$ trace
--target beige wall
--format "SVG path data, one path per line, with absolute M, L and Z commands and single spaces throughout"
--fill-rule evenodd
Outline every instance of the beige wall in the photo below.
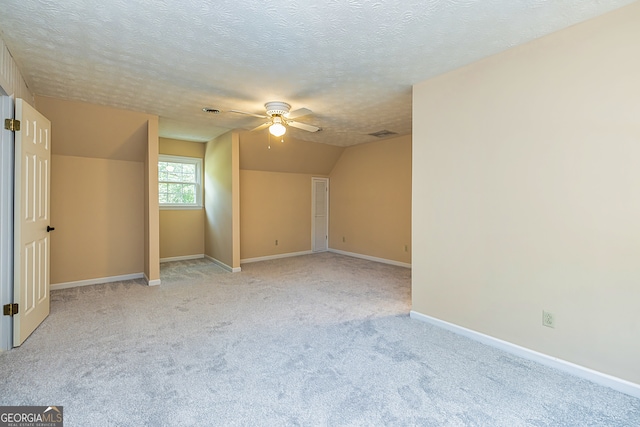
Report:
M 640 126 L 640 57 L 637 42 L 640 38 L 640 2 L 630 6 L 414 86 L 413 181 L 413 310 L 544 353 L 640 384 L 640 228 L 637 223 L 640 216 Z M 555 313 L 556 329 L 542 327 L 542 309 Z
M 240 170 L 253 170 L 307 174 L 328 175 L 343 152 L 345 148 L 326 144 L 309 142 L 297 139 L 288 132 L 284 137 L 284 142 L 280 142 L 280 138 L 272 137 L 266 129 L 260 132 L 240 132 Z
M 160 213 L 160 258 L 168 258 L 199 255 L 204 254 L 205 228 L 205 220 L 204 209 L 193 210 L 175 209 L 162 209 Z M 159 143 L 159 150 L 161 154 L 200 158 L 204 158 L 206 145 L 202 143 L 184 141 L 172 139 L 160 138 Z
M 353 146 L 346 149 L 336 164 L 330 176 L 330 221 L 329 242 L 330 248 L 405 263 L 411 263 L 411 136 L 404 136 L 386 140 Z
M 150 280 L 159 280 L 157 184 L 158 118 L 152 115 L 73 101 L 37 96 L 36 103 L 39 111 L 52 121 L 51 219 L 56 230 L 51 239 L 51 284 L 96 279 L 127 274 L 145 273 Z
M 205 171 L 205 254 L 232 268 L 240 268 L 240 251 L 239 232 L 240 228 L 239 195 L 239 140 L 237 132 L 229 132 L 206 144 L 204 167 Z
M 262 132 L 240 132 L 240 177 L 241 215 L 240 258 L 247 259 L 307 251 L 311 250 L 311 177 L 327 177 L 345 148 L 341 147 L 304 141 L 294 137 L 295 131 L 286 134 L 282 143 L 279 138 L 270 137 L 266 130 Z M 278 240 L 277 247 L 274 240 Z
M 258 171 L 240 170 L 241 236 L 241 259 L 255 258 L 311 250 L 311 178 L 315 175 Z M 278 239 L 278 246 L 274 243 Z
M 52 159 L 51 178 L 51 223 L 57 229 L 51 235 L 51 283 L 55 284 L 143 272 L 144 266 L 144 165 L 137 162 L 54 155 Z
M 203 160 L 205 154 L 206 144 L 204 143 L 194 142 L 160 137 L 159 140 L 159 154 L 182 156 L 189 157 L 202 158 Z
M 52 122 L 52 154 L 107 159 L 137 161 L 144 162 L 147 154 L 148 120 L 157 120 L 157 116 L 82 102 L 40 96 L 36 96 L 36 108 Z
M 201 256 L 205 253 L 204 246 L 205 213 L 204 209 L 191 210 L 181 210 L 170 209 L 166 210 L 160 210 L 160 259 L 166 258 L 190 256 Z

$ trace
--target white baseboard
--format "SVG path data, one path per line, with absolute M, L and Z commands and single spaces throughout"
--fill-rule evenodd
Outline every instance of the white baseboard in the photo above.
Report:
M 161 279 L 157 279 L 151 280 L 148 278 L 146 274 L 144 274 L 144 278 L 147 283 L 148 286 L 157 286 L 161 284 Z
M 70 282 L 51 284 L 50 287 L 51 290 L 57 290 L 99 284 L 121 281 L 138 279 L 142 278 L 146 278 L 143 272 L 133 274 L 114 276 L 99 278 L 90 279 Z
M 344 251 L 336 249 L 329 248 L 328 251 L 334 253 L 353 257 L 367 260 L 376 262 L 398 266 L 406 268 L 411 268 L 411 264 L 387 259 L 370 256 L 361 254 Z
M 199 255 L 194 255 L 180 256 L 172 257 L 160 258 L 160 263 L 170 262 L 175 261 L 182 261 L 189 260 L 202 259 L 205 257 L 204 254 L 197 254 Z
M 410 318 L 425 322 L 450 331 L 482 343 L 515 355 L 570 374 L 635 397 L 640 399 L 640 384 L 633 383 L 629 381 L 616 377 L 539 352 L 487 335 L 414 311 L 410 311 Z
M 230 272 L 236 273 L 241 271 L 241 267 L 238 267 L 234 268 L 210 256 L 204 254 L 204 258 L 208 259 L 227 271 Z
M 265 261 L 298 256 L 305 255 L 313 254 L 314 253 L 310 250 L 306 251 L 294 252 L 289 253 L 279 254 L 267 256 L 250 258 L 245 259 L 241 259 L 241 263 L 249 263 Z

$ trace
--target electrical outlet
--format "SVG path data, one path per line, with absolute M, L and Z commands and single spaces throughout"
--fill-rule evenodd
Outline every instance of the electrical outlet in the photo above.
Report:
M 278 246 L 278 241 L 276 238 L 275 242 L 275 246 Z
M 407 252 L 408 252 L 408 245 L 404 245 L 404 251 Z
M 344 236 L 343 235 L 342 240 L 343 243 L 346 242 L 346 237 Z
M 545 311 L 543 311 L 542 323 L 543 325 L 551 328 L 555 328 L 555 317 L 552 313 Z

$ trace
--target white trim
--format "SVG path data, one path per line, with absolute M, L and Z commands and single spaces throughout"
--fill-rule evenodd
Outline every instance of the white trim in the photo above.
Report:
M 233 268 L 222 262 L 212 257 L 205 254 L 204 257 L 205 258 L 211 261 L 219 266 L 229 272 L 235 273 L 241 271 L 241 267 L 239 267 Z
M 144 273 L 136 273 L 134 274 L 122 275 L 91 279 L 69 282 L 58 283 L 49 285 L 51 290 L 57 290 L 99 284 L 135 279 L 146 278 Z
M 387 259 L 370 256 L 356 253 L 349 252 L 331 248 L 329 248 L 328 251 L 334 253 L 347 256 L 363 259 L 376 262 L 407 268 L 411 269 L 411 264 Z
M 198 205 L 176 205 L 164 204 L 166 205 L 159 206 L 159 210 L 202 210 L 205 208 L 201 205 L 197 206 Z
M 633 383 L 629 381 L 616 377 L 539 352 L 484 334 L 411 310 L 410 318 L 428 323 L 512 354 L 570 374 L 640 399 L 640 384 Z
M 161 280 L 159 279 L 150 280 L 145 273 L 144 276 L 144 278 L 148 286 L 157 286 L 161 284 Z
M 205 254 L 197 254 L 199 255 L 194 255 L 180 256 L 172 257 L 160 258 L 160 263 L 170 262 L 177 261 L 193 260 L 197 259 L 201 259 L 205 258 Z
M 0 132 L 0 305 L 8 304 L 13 302 L 14 253 L 13 238 L 14 227 L 13 212 L 14 148 L 14 133 L 1 127 Z M 13 319 L 9 316 L 0 316 L 0 351 L 12 349 L 13 345 Z M 0 124 L 7 118 L 14 118 L 14 108 L 13 101 L 9 96 L 4 96 L 5 92 L 0 86 Z M 1 38 L 0 40 L 0 49 L 4 49 Z M 0 50 L 0 63 L 3 54 Z M 0 74 L 0 85 L 2 77 Z M 0 70 L 1 74 L 5 70 Z
M 245 259 L 241 259 L 241 264 L 245 263 L 249 263 L 265 261 L 298 256 L 307 255 L 313 254 L 314 252 L 310 250 L 306 251 L 296 252 L 279 254 L 267 256 L 250 258 Z

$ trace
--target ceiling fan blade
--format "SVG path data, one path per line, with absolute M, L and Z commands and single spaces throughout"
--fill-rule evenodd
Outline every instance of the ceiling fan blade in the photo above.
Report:
M 321 130 L 321 128 L 311 125 L 294 121 L 289 121 L 288 119 L 287 123 L 289 126 L 300 129 L 310 132 L 315 132 Z
M 262 119 L 269 118 L 266 116 L 253 113 L 236 110 L 227 110 L 230 112 L 240 114 L 247 115 L 259 118 L 264 118 Z
M 296 110 L 292 111 L 285 115 L 286 118 L 293 119 L 311 114 L 312 114 L 312 111 L 306 108 L 301 108 Z
M 272 124 L 271 122 L 266 122 L 253 129 L 250 130 L 252 131 L 256 131 L 264 129 Z

